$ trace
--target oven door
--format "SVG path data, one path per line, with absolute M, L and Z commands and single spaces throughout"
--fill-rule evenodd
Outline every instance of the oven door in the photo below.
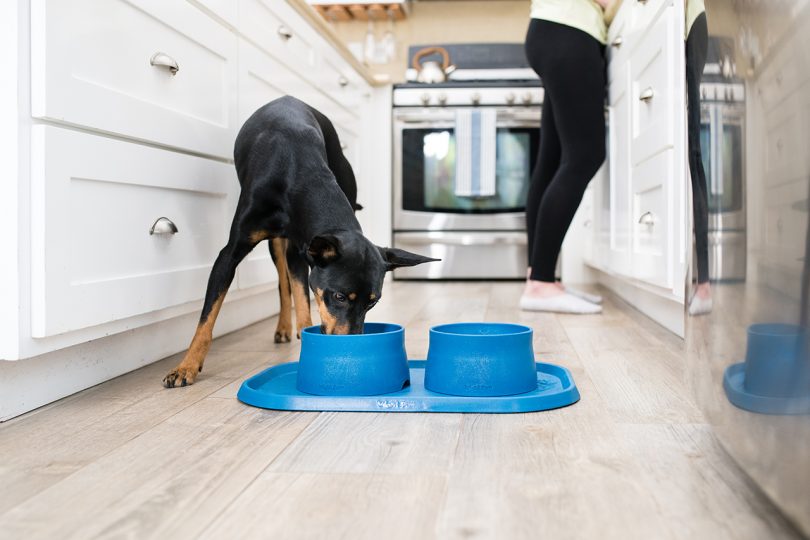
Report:
M 444 108 L 394 109 L 394 229 L 400 231 L 467 230 L 525 230 L 525 201 L 539 143 L 540 107 L 497 108 L 496 163 L 496 191 L 494 196 L 480 197 L 464 197 L 455 194 L 455 109 Z
M 731 104 L 704 104 L 701 117 L 701 148 L 708 189 L 709 230 L 745 230 L 744 155 L 744 110 L 741 105 Z

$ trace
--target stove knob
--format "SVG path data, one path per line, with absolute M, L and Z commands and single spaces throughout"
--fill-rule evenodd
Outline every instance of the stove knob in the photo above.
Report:
M 481 101 L 481 97 L 480 93 L 476 92 L 471 95 L 471 101 L 474 105 L 478 105 Z
M 430 101 L 430 94 L 426 92 L 421 95 L 421 100 L 423 105 L 428 105 Z
M 529 105 L 532 103 L 533 99 L 531 92 L 526 92 L 526 93 L 522 95 L 522 103 L 525 105 Z
M 507 104 L 511 105 L 514 104 L 515 100 L 516 100 L 516 96 L 514 92 L 511 92 L 506 95 L 506 100 Z
M 447 95 L 443 92 L 438 95 L 438 100 L 441 105 L 445 105 L 447 102 Z

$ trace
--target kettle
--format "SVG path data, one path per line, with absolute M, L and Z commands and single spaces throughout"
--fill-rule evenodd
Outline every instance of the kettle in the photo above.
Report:
M 412 62 L 412 66 L 417 72 L 417 81 L 423 83 L 440 83 L 447 81 L 447 76 L 457 68 L 450 64 L 450 59 L 447 50 L 442 47 L 427 47 L 418 51 L 414 56 Z M 442 57 L 442 64 L 435 60 L 428 60 L 422 63 L 420 59 L 433 54 L 440 54 Z

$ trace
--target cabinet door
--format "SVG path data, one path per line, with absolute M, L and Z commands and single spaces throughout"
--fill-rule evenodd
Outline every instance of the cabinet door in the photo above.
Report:
M 32 116 L 73 124 L 224 158 L 231 159 L 235 124 L 236 36 L 196 7 L 187 2 L 154 0 L 73 0 L 32 0 L 32 104 Z
M 226 242 L 237 183 L 232 165 L 216 161 L 50 126 L 35 126 L 32 130 L 31 218 L 32 236 L 32 337 L 48 337 L 203 299 L 212 262 Z M 150 229 L 159 218 L 167 218 L 176 225 L 177 233 L 150 234 Z
M 626 62 L 617 68 L 616 75 L 609 89 L 609 121 L 610 185 L 610 224 L 609 266 L 612 271 L 624 275 L 630 275 L 631 209 L 631 187 L 630 138 L 630 89 L 629 72 Z
M 674 258 L 676 246 L 674 228 L 672 224 L 674 201 L 672 196 L 673 170 L 673 150 L 667 150 L 633 168 L 632 175 L 632 222 L 632 276 L 648 283 L 663 287 L 672 287 L 672 269 L 670 263 Z
M 663 150 L 672 147 L 676 139 L 675 132 L 675 104 L 682 103 L 675 95 L 676 90 L 675 79 L 676 75 L 683 79 L 683 70 L 676 74 L 675 42 L 683 49 L 682 41 L 676 41 L 674 37 L 674 8 L 666 8 L 664 12 L 630 55 L 632 135 L 632 165 L 636 165 Z M 685 110 L 678 108 L 677 114 L 683 115 Z

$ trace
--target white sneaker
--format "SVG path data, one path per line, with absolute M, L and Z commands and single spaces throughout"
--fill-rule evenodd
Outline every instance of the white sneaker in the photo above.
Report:
M 566 286 L 564 290 L 568 293 L 575 296 L 583 299 L 591 303 L 596 304 L 602 304 L 604 298 L 600 295 L 593 294 Z
M 701 298 L 695 295 L 690 302 L 688 311 L 690 316 L 696 316 L 703 315 L 707 314 L 711 312 L 713 307 L 713 302 L 712 297 L 706 298 Z
M 520 298 L 519 306 L 522 310 L 531 311 L 536 311 L 579 314 L 596 314 L 602 312 L 602 307 L 598 305 L 591 303 L 579 297 L 569 293 L 560 294 L 548 297 L 532 297 L 524 295 Z

